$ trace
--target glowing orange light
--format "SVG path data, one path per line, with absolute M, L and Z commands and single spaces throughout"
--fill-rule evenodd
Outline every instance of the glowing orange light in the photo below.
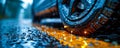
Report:
M 87 31 L 84 31 L 84 34 L 87 34 Z
M 73 31 L 70 32 L 73 33 Z
M 71 42 L 74 40 L 70 39 L 70 43 Z
M 69 27 L 65 25 L 64 28 L 65 28 Z

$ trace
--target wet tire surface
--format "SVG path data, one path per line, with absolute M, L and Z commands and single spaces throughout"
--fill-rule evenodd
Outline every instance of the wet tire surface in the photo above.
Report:
M 97 30 L 102 27 L 106 28 L 106 26 L 117 26 L 114 24 L 115 22 L 118 24 L 120 23 L 120 22 L 117 22 L 115 21 L 119 21 L 120 20 L 119 17 L 120 19 L 120 14 L 119 13 L 120 9 L 119 4 L 120 6 L 120 1 L 118 0 L 101 0 L 106 2 L 103 3 L 103 7 L 102 5 L 101 8 L 96 9 L 98 8 L 95 6 L 94 6 L 96 10 L 97 11 L 91 10 L 92 13 L 93 11 L 92 15 L 88 14 L 84 16 L 90 16 L 88 15 L 92 16 L 87 19 L 88 20 L 90 21 L 84 21 L 84 20 L 80 19 L 82 20 L 77 20 L 77 19 L 74 21 L 73 21 L 67 18 L 70 16 L 73 16 L 71 15 L 65 15 L 68 13 L 64 13 L 68 11 L 65 11 L 70 9 L 65 9 L 68 7 L 64 8 L 63 7 L 67 4 L 63 4 L 61 0 L 58 0 L 58 6 L 59 14 L 61 18 L 62 19 L 65 26 L 69 26 L 69 27 L 65 29 L 69 32 L 71 32 L 72 30 L 73 34 L 75 34 L 85 36 L 85 35 L 89 35 L 93 33 Z M 83 20 L 84 22 L 84 24 L 79 22 L 83 22 Z M 102 4 L 101 2 L 98 6 Z M 75 19 L 75 18 L 74 16 L 72 19 Z M 85 34 L 86 31 L 88 34 Z M 72 12 L 68 12 L 69 14 Z M 108 24 L 105 26 L 103 25 Z M 85 19 L 85 18 L 86 17 L 82 18 Z M 65 1 L 67 0 L 63 0 Z M 78 16 L 80 15 L 76 15 Z M 76 17 L 77 18 L 79 17 Z

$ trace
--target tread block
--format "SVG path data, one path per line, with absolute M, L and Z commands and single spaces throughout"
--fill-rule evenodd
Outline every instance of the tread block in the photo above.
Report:
M 113 9 L 115 9 L 118 4 L 119 4 L 119 0 L 109 0 L 107 6 L 108 7 L 109 7 Z
M 108 8 L 104 7 L 106 8 L 104 8 L 102 13 L 107 16 L 110 17 L 112 15 L 113 11 L 112 9 Z
M 101 27 L 102 25 L 97 22 L 93 22 L 92 25 L 95 29 L 97 29 Z
M 105 24 L 108 20 L 108 18 L 102 14 L 100 14 L 100 16 L 98 18 L 98 22 L 101 24 Z

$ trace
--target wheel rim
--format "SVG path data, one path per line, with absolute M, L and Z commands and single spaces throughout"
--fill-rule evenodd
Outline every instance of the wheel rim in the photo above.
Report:
M 103 1 L 93 0 L 68 0 L 70 1 L 66 0 L 58 0 L 58 7 L 61 18 L 64 22 L 66 24 L 70 26 L 83 25 L 84 25 L 86 21 L 89 21 L 92 16 L 90 15 L 93 14 L 94 11 L 99 8 L 102 7 L 105 1 L 101 0 Z M 93 10 L 92 12 L 90 11 Z

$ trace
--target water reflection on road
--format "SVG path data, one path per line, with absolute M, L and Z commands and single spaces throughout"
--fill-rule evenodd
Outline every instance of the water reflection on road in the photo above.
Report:
M 42 26 L 44 25 L 40 26 L 39 24 L 34 24 L 34 25 L 36 28 L 45 32 L 49 35 L 56 38 L 58 40 L 59 40 L 60 43 L 64 45 L 68 45 L 69 47 L 78 48 L 120 48 L 120 47 L 117 43 L 116 41 L 114 44 L 105 42 L 103 41 L 101 41 L 96 38 L 89 38 L 78 36 L 76 36 L 67 32 L 63 30 L 59 30 L 54 28 L 46 27 L 48 26 Z
M 97 38 L 93 39 L 95 38 L 85 38 L 87 37 L 76 36 L 67 32 L 63 30 L 59 30 L 51 27 L 43 26 L 44 25 L 40 26 L 40 24 L 33 24 L 35 26 L 32 26 L 32 22 L 31 20 L 24 20 L 10 19 L 10 20 L 8 19 L 6 20 L 0 20 L 0 45 L 1 48 L 67 48 L 71 47 L 76 48 L 120 48 L 120 47 L 115 41 L 113 44 L 98 40 Z
M 1 34 L 0 39 L 0 48 L 39 48 L 54 47 L 69 47 L 67 46 L 63 46 L 63 45 L 59 43 L 59 41 L 54 38 L 51 36 L 50 36 L 46 33 L 38 30 L 34 27 L 30 24 L 32 24 L 31 20 L 27 19 L 29 20 L 23 20 L 11 19 L 7 19 L 5 20 L 0 20 L 0 36 Z

